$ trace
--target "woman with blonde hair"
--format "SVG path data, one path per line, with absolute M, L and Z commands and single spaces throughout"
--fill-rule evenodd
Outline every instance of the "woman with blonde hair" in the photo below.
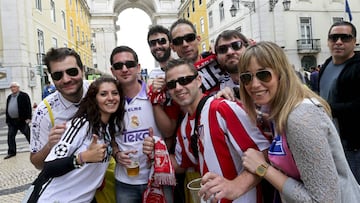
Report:
M 275 195 L 275 202 L 357 202 L 360 198 L 360 189 L 347 163 L 338 133 L 332 121 L 330 107 L 323 99 L 302 84 L 288 60 L 283 50 L 273 42 L 260 42 L 249 47 L 241 57 L 239 65 L 240 79 L 240 95 L 251 119 L 256 122 L 260 114 L 255 110 L 257 105 L 264 107 L 269 110 L 269 120 L 272 124 L 273 140 L 266 158 L 263 153 L 253 149 L 247 150 L 243 156 L 243 164 L 247 170 L 264 178 L 272 184 L 278 191 L 280 195 Z

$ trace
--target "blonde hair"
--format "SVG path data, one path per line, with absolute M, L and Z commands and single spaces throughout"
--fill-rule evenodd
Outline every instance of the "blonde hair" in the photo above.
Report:
M 283 50 L 279 46 L 272 42 L 260 42 L 255 45 L 249 46 L 241 57 L 238 66 L 240 74 L 248 71 L 248 67 L 252 58 L 254 57 L 260 66 L 272 69 L 272 73 L 277 75 L 279 80 L 278 83 L 278 87 L 274 97 L 269 103 L 270 112 L 269 119 L 273 119 L 275 122 L 277 131 L 281 133 L 285 132 L 288 116 L 293 109 L 306 98 L 314 98 L 319 101 L 330 117 L 331 115 L 331 109 L 327 102 L 311 90 L 301 83 L 292 66 L 289 62 Z M 240 97 L 246 108 L 251 119 L 256 123 L 256 116 L 257 116 L 254 102 L 251 96 L 246 92 L 245 85 L 241 83 L 240 88 Z

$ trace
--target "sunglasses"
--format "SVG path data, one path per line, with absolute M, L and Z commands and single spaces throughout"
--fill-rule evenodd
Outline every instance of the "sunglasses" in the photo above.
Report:
M 328 36 L 328 40 L 332 41 L 333 42 L 337 42 L 339 38 L 340 38 L 342 42 L 350 42 L 353 38 L 354 37 L 350 34 L 331 34 L 329 35 Z
M 112 65 L 113 69 L 118 70 L 122 70 L 124 65 L 125 65 L 127 69 L 131 68 L 136 67 L 137 63 L 134 61 L 127 61 L 123 62 L 119 62 L 115 63 Z
M 72 77 L 76 76 L 80 73 L 79 72 L 78 68 L 74 67 L 72 68 L 67 69 L 64 71 L 59 71 L 51 73 L 51 76 L 54 81 L 58 81 L 61 80 L 64 74 L 64 72 L 68 75 Z
M 160 39 L 156 39 L 148 41 L 148 43 L 151 47 L 156 46 L 157 42 L 159 45 L 163 45 L 167 43 L 167 40 L 164 38 L 158 38 Z
M 254 75 L 255 75 L 257 79 L 263 82 L 268 82 L 272 79 L 272 75 L 270 71 L 266 70 L 259 70 L 261 71 L 257 71 L 255 74 L 249 73 L 244 73 L 240 74 L 240 78 L 241 82 L 245 85 L 248 85 L 252 80 Z
M 242 41 L 235 41 L 237 42 L 233 42 L 229 44 L 223 45 L 221 45 L 216 48 L 216 52 L 219 54 L 225 54 L 227 53 L 229 48 L 231 47 L 234 51 L 240 50 L 241 49 L 243 45 Z
M 178 83 L 183 86 L 187 85 L 193 81 L 198 75 L 199 74 L 197 74 L 190 76 L 180 77 L 176 80 L 172 80 L 166 83 L 166 86 L 168 89 L 169 90 L 176 88 L 176 83 Z
M 172 40 L 172 44 L 176 46 L 181 45 L 182 45 L 184 40 L 188 43 L 194 41 L 196 39 L 196 35 L 194 33 L 190 33 L 185 35 L 184 36 L 175 38 Z

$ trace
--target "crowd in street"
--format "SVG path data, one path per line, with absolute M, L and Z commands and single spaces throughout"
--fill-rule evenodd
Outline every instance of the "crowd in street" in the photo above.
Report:
M 83 80 L 84 66 L 78 53 L 70 48 L 51 48 L 43 59 L 52 79 L 44 89 L 43 98 L 33 113 L 29 96 L 21 90 L 18 82 L 12 82 L 10 86 L 12 94 L 8 96 L 6 110 L 6 122 L 9 128 L 8 137 L 8 154 L 5 159 L 16 156 L 16 134 L 19 129 L 30 143 L 30 161 L 41 172 L 29 189 L 23 202 L 115 202 L 119 203 L 176 202 L 193 202 L 192 195 L 186 185 L 191 179 L 201 178 L 201 187 L 197 193 L 197 198 L 207 202 L 233 202 L 237 203 L 260 202 L 358 202 L 360 198 L 360 138 L 356 134 L 356 120 L 352 116 L 360 114 L 360 96 L 355 87 L 360 87 L 360 54 L 353 51 L 356 45 L 356 28 L 352 23 L 344 21 L 333 23 L 328 32 L 328 45 L 331 55 L 323 64 L 312 68 L 306 86 L 297 74 L 282 48 L 273 42 L 265 41 L 256 42 L 235 30 L 224 30 L 216 39 L 213 52 L 200 53 L 198 48 L 201 40 L 193 24 L 186 19 L 178 19 L 168 29 L 160 25 L 149 27 L 147 41 L 151 52 L 163 72 L 150 81 L 140 80 L 141 63 L 136 52 L 129 46 L 116 46 L 109 57 L 112 76 L 102 76 L 91 83 Z M 177 58 L 172 57 L 171 50 L 176 53 Z

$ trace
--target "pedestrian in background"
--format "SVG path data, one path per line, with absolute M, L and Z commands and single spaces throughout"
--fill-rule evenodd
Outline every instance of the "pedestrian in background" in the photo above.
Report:
M 123 130 L 124 107 L 125 99 L 123 95 L 121 86 L 114 78 L 107 76 L 103 76 L 92 82 L 86 95 L 82 100 L 78 110 L 70 121 L 67 122 L 67 127 L 59 142 L 52 148 L 44 163 L 42 174 L 46 174 L 47 178 L 51 178 L 51 180 L 42 191 L 38 202 L 91 202 L 94 198 L 96 189 L 102 185 L 105 173 L 112 155 L 111 138 L 115 134 L 116 130 Z
M 310 70 L 311 70 L 310 77 L 310 86 L 311 90 L 312 90 L 318 94 L 319 92 L 319 82 L 318 84 L 319 80 L 319 71 L 318 67 L 311 67 Z
M 46 84 L 43 90 L 42 96 L 42 100 L 43 99 L 49 95 L 55 92 L 56 91 L 56 87 L 52 84 L 51 83 L 50 81 L 46 81 Z
M 360 182 L 360 138 L 357 127 L 359 124 L 357 117 L 360 113 L 360 92 L 358 87 L 360 87 L 360 54 L 354 52 L 356 45 L 356 36 L 357 32 L 355 27 L 351 22 L 342 21 L 333 24 L 330 28 L 328 34 L 328 45 L 331 55 L 325 62 L 319 73 L 319 86 L 320 96 L 328 102 L 331 108 L 334 122 L 338 129 L 348 162 L 353 173 L 359 184 Z
M 30 98 L 28 94 L 20 90 L 20 86 L 18 82 L 13 82 L 9 85 L 12 93 L 7 97 L 6 110 L 6 122 L 8 126 L 8 154 L 3 159 L 8 159 L 12 157 L 16 156 L 17 151 L 16 144 L 16 135 L 19 129 L 25 136 L 28 142 L 30 142 L 30 129 L 29 124 L 31 120 L 32 114 L 32 110 Z
M 257 116 L 255 104 L 269 107 L 269 118 L 272 122 L 274 136 L 273 141 L 269 149 L 267 158 L 262 152 L 252 149 L 247 150 L 242 158 L 243 164 L 247 170 L 269 181 L 280 192 L 280 198 L 277 194 L 277 200 L 281 199 L 285 202 L 333 202 L 354 203 L 360 200 L 360 188 L 355 179 L 346 160 L 338 133 L 331 119 L 331 110 L 326 101 L 301 83 L 281 47 L 272 42 L 260 42 L 247 48 L 240 60 L 239 67 L 241 84 L 240 89 L 241 99 L 252 121 L 256 124 Z

